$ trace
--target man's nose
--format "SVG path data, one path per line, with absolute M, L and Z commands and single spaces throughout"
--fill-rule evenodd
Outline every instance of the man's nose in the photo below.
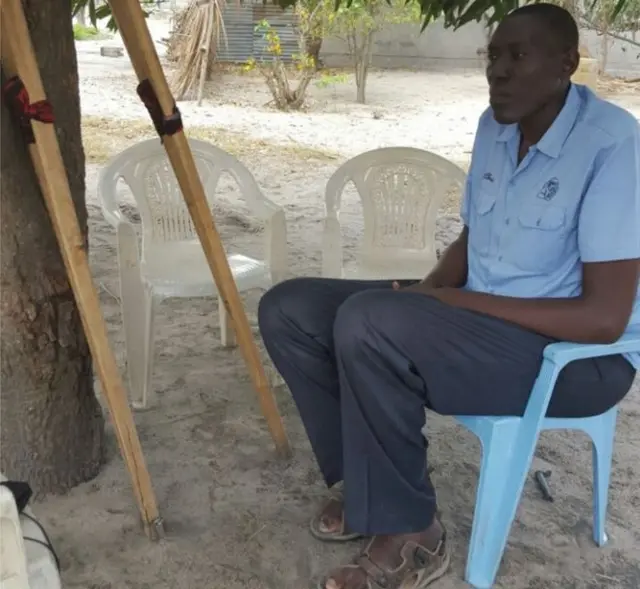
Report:
M 487 76 L 489 81 L 502 79 L 507 78 L 511 75 L 511 65 L 510 60 L 506 57 L 501 56 L 501 57 L 496 58 L 491 62 L 489 64 L 487 70 Z

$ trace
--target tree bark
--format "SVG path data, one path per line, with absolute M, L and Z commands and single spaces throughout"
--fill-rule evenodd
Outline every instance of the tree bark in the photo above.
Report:
M 0 219 L 0 317 L 2 324 L 0 351 L 0 469 L 10 478 L 28 481 L 37 495 L 64 491 L 96 476 L 104 460 L 104 420 L 100 406 L 94 394 L 92 363 L 74 298 L 25 143 L 16 123 L 3 103 L 1 116 Z M 55 113 L 57 133 L 82 231 L 87 235 L 87 215 L 84 200 L 85 163 L 81 140 L 78 71 L 69 0 L 27 0 L 24 5 L 46 93 Z
M 607 29 L 604 29 L 602 33 L 601 40 L 601 51 L 599 73 L 601 75 L 605 75 L 607 69 L 608 63 L 609 43 L 610 41 Z
M 370 31 L 362 34 L 362 43 L 356 52 L 355 79 L 356 77 L 357 94 L 356 99 L 357 103 L 366 104 L 366 87 L 369 68 L 371 62 L 372 54 L 374 31 Z
M 322 67 L 322 63 L 320 58 L 320 54 L 323 42 L 323 38 L 307 35 L 305 38 L 305 51 L 313 60 L 316 71 Z

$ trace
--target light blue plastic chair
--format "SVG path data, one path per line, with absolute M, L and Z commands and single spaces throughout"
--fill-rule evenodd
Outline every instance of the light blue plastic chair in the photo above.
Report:
M 490 589 L 494 582 L 534 454 L 540 431 L 554 429 L 567 429 L 580 430 L 589 435 L 593 443 L 594 540 L 601 547 L 607 542 L 605 527 L 608 494 L 617 412 L 617 406 L 601 416 L 581 419 L 545 418 L 555 383 L 562 369 L 573 360 L 640 351 L 640 332 L 626 335 L 617 342 L 609 345 L 584 345 L 564 342 L 551 344 L 545 348 L 543 362 L 523 417 L 489 417 L 461 416 L 456 418 L 480 439 L 482 448 L 482 460 L 465 579 L 477 589 Z

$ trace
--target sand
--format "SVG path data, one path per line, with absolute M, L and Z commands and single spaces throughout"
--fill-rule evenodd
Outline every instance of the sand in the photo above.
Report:
M 163 542 L 149 543 L 140 528 L 128 477 L 112 435 L 108 463 L 96 479 L 60 497 L 49 497 L 33 506 L 49 530 L 61 559 L 65 587 L 83 589 L 304 589 L 309 578 L 350 557 L 357 546 L 330 547 L 313 541 L 307 530 L 308 521 L 325 491 L 293 404 L 284 386 L 276 391 L 294 451 L 291 461 L 277 461 L 239 352 L 221 348 L 214 300 L 176 300 L 163 303 L 157 318 L 154 384 L 158 396 L 156 406 L 134 414 L 168 534 Z M 277 147 L 244 159 L 267 195 L 285 208 L 289 224 L 289 264 L 291 276 L 319 273 L 324 184 L 335 167 L 349 155 L 381 145 L 412 145 L 434 150 L 464 165 L 471 149 L 475 123 L 486 102 L 484 80 L 479 72 L 439 73 L 375 72 L 370 80 L 369 105 L 355 106 L 353 82 L 330 89 L 312 88 L 312 105 L 307 113 L 281 114 L 263 106 L 269 100 L 258 77 L 228 77 L 210 86 L 204 106 L 181 104 L 187 126 L 221 126 L 272 142 L 293 143 L 342 154 L 337 160 L 279 155 Z M 640 414 L 638 385 L 622 404 L 611 484 L 608 526 L 610 545 L 598 550 L 591 539 L 591 454 L 585 437 L 577 433 L 559 432 L 543 434 L 533 467 L 551 470 L 555 503 L 544 502 L 532 479 L 528 481 L 496 586 L 502 589 L 636 589 L 640 584 L 640 438 L 636 421 Z M 479 446 L 474 437 L 448 419 L 429 414 L 427 426 L 433 475 L 454 553 L 451 571 L 433 588 L 464 589 L 463 575 L 478 471 Z M 140 118 L 145 117 L 136 97 L 134 80 L 126 60 L 96 57 L 96 43 L 79 47 L 83 115 Z M 111 293 L 118 293 L 115 234 L 102 217 L 95 194 L 98 166 L 90 165 L 87 179 L 91 237 L 91 263 L 120 367 L 125 363 L 119 304 Z M 260 253 L 260 230 L 242 213 L 235 195 L 226 191 L 217 218 L 226 247 L 251 254 Z M 350 199 L 344 215 L 346 256 L 351 256 L 361 228 L 357 201 Z M 455 207 L 447 207 L 439 222 L 438 241 L 445 245 L 459 227 Z M 640 92 L 631 88 L 612 97 L 640 117 Z M 245 298 L 247 313 L 257 335 L 255 311 L 260 292 L 249 292 Z

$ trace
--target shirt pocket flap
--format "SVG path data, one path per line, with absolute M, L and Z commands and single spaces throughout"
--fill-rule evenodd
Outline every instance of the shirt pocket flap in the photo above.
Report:
M 476 210 L 479 215 L 485 215 L 489 213 L 494 207 L 496 202 L 496 196 L 492 193 L 480 190 L 478 194 L 478 198 L 476 199 L 475 206 Z
M 523 227 L 551 231 L 557 230 L 561 228 L 565 225 L 566 212 L 564 208 L 556 206 L 526 205 L 520 212 L 518 216 L 519 222 Z

